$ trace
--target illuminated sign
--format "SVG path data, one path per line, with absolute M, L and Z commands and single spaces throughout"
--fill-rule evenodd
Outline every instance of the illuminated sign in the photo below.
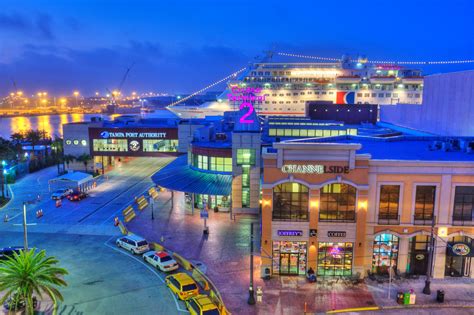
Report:
M 248 111 L 240 118 L 239 122 L 245 124 L 249 124 L 254 123 L 254 119 L 247 119 L 255 110 L 252 102 L 258 101 L 259 102 L 264 102 L 266 99 L 266 95 L 258 95 L 262 92 L 261 88 L 247 87 L 242 87 L 234 86 L 231 88 L 231 92 L 227 95 L 229 102 L 242 102 L 239 107 L 240 111 L 248 107 Z
M 323 76 L 333 77 L 337 76 L 340 72 L 336 70 L 295 70 L 290 72 L 292 76 L 307 77 L 315 77 L 313 76 L 325 77 Z
M 438 236 L 441 237 L 447 237 L 448 233 L 448 228 L 446 227 L 439 227 L 438 230 Z
M 349 166 L 334 166 L 316 165 L 318 164 L 312 165 L 286 164 L 282 166 L 281 171 L 284 173 L 290 173 L 313 174 L 336 173 L 349 173 Z
M 462 256 L 467 256 L 470 252 L 470 248 L 467 244 L 461 243 L 457 243 L 452 245 L 452 251 L 455 255 Z
M 327 234 L 328 237 L 346 237 L 346 232 L 344 231 L 328 231 Z
M 105 139 L 112 138 L 166 138 L 166 133 L 164 132 L 115 132 L 103 131 L 100 133 L 100 137 Z
M 140 145 L 138 141 L 134 140 L 129 143 L 129 147 L 131 151 L 138 151 L 140 149 Z
M 303 236 L 303 231 L 301 230 L 278 230 L 278 236 Z

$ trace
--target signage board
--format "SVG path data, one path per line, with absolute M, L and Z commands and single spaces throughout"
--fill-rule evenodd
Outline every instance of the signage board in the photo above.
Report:
M 253 124 L 255 120 L 247 118 L 255 111 L 253 104 L 256 101 L 264 103 L 266 99 L 266 95 L 260 95 L 263 89 L 256 87 L 244 87 L 234 86 L 231 88 L 231 92 L 227 95 L 229 102 L 241 102 L 239 109 L 242 110 L 247 108 L 247 112 L 241 116 L 239 122 L 243 124 Z
M 281 171 L 284 173 L 289 173 L 312 174 L 321 174 L 328 173 L 326 174 L 337 173 L 346 173 L 346 174 L 350 172 L 349 166 L 338 166 L 330 165 L 330 166 L 314 164 L 307 164 L 303 165 L 299 164 L 286 164 L 282 166 Z
M 346 237 L 346 232 L 344 231 L 328 231 L 327 234 L 328 237 Z
M 456 242 L 452 242 L 448 243 L 448 256 L 459 256 L 474 257 L 474 253 L 473 249 L 470 244 L 466 243 Z
M 278 236 L 303 236 L 303 231 L 301 230 L 278 230 Z
M 312 237 L 316 237 L 317 235 L 317 229 L 310 229 L 309 232 L 309 236 Z

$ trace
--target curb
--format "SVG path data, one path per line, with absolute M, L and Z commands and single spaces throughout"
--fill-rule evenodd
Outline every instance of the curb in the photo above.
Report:
M 369 307 L 351 308 L 343 309 L 328 311 L 324 314 L 335 314 L 339 313 L 358 312 L 384 310 L 410 309 L 419 309 L 442 308 L 455 308 L 474 309 L 474 305 L 470 305 L 436 304 L 422 304 L 420 305 L 408 305 L 386 306 L 377 306 Z

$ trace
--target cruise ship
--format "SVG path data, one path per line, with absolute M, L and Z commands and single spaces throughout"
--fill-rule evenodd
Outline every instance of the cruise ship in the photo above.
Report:
M 284 62 L 260 62 L 252 64 L 236 78 L 228 81 L 226 90 L 214 101 L 205 103 L 199 106 L 176 105 L 167 107 L 173 112 L 183 118 L 200 118 L 213 115 L 221 115 L 226 111 L 232 111 L 239 110 L 243 98 L 235 97 L 236 91 L 243 91 L 247 89 L 253 97 L 251 103 L 258 114 L 264 116 L 306 116 L 306 102 L 315 101 L 324 104 L 373 104 L 377 105 L 422 104 L 423 77 L 420 70 L 407 68 L 396 64 L 375 64 L 362 57 L 353 59 L 349 56 L 343 56 L 339 62 L 288 63 Z

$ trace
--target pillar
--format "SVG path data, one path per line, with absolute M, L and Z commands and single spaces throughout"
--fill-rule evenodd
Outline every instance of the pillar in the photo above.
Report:
M 310 190 L 309 195 L 309 228 L 317 230 L 318 224 L 319 215 L 320 195 L 320 190 Z M 307 268 L 311 267 L 316 272 L 317 268 L 318 246 L 317 235 L 309 238 L 308 250 L 307 263 Z
M 397 269 L 402 273 L 408 272 L 407 267 L 408 267 L 408 263 L 409 255 L 408 257 L 409 247 L 409 238 L 405 237 L 400 237 L 399 240 L 398 264 Z
M 358 195 L 356 215 L 356 241 L 355 239 L 353 258 L 354 256 L 353 267 L 353 273 L 360 273 L 361 276 L 364 275 L 366 267 L 371 265 L 372 255 L 373 237 L 372 242 L 368 243 L 367 240 L 367 236 L 368 204 L 368 190 L 359 190 Z
M 261 269 L 262 275 L 265 268 L 269 268 L 272 270 L 272 211 L 272 189 L 263 189 L 262 194 L 262 222 L 261 251 Z
M 436 240 L 433 261 L 433 273 L 432 271 L 433 278 L 438 279 L 444 278 L 445 274 L 446 254 L 446 245 L 448 241 L 448 237 L 436 237 Z

